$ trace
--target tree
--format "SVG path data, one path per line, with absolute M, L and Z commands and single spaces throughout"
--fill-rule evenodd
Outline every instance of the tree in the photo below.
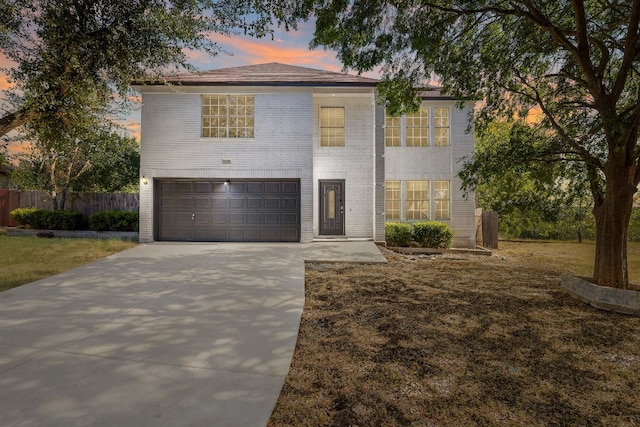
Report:
M 556 142 L 554 161 L 582 163 L 594 202 L 593 208 L 596 224 L 596 253 L 594 265 L 594 281 L 599 285 L 628 288 L 627 257 L 626 242 L 633 201 L 640 179 L 638 132 L 640 128 L 640 77 L 638 68 L 640 56 L 640 0 L 618 1 L 584 0 L 479 0 L 471 2 L 465 0 L 347 1 L 310 0 L 308 4 L 318 18 L 313 45 L 335 49 L 345 66 L 363 72 L 382 65 L 386 81 L 409 81 L 415 88 L 437 75 L 444 91 L 460 99 L 482 100 L 476 122 L 480 128 L 493 118 L 518 116 L 523 120 L 533 108 L 543 116 L 535 126 Z M 409 106 L 416 93 L 406 89 L 404 98 Z
M 65 209 L 68 191 L 123 191 L 136 185 L 139 177 L 139 147 L 134 139 L 123 136 L 107 124 L 94 122 L 95 127 L 90 127 L 90 122 L 85 122 L 87 126 L 83 128 L 76 126 L 70 132 L 63 128 L 54 129 L 46 124 L 39 129 L 36 124 L 41 118 L 28 125 L 29 131 L 23 140 L 30 140 L 24 152 L 14 155 L 13 159 L 17 164 L 11 174 L 11 180 L 22 188 L 47 191 L 52 201 L 52 209 Z
M 548 233 L 544 238 L 567 238 L 571 230 L 580 243 L 587 224 L 588 207 L 591 203 L 589 189 L 585 184 L 584 169 L 581 164 L 554 162 L 554 154 L 557 150 L 554 139 L 542 134 L 529 125 L 511 120 L 492 122 L 476 133 L 476 145 L 473 157 L 465 159 L 459 174 L 463 181 L 464 191 L 475 190 L 476 204 L 486 210 L 497 211 L 500 215 L 500 229 L 512 237 L 533 237 L 544 231 L 545 225 L 562 223 L 564 231 Z
M 258 37 L 268 34 L 276 15 L 283 16 L 284 11 L 269 2 L 260 0 L 243 1 L 187 0 L 0 0 L 0 51 L 18 65 L 5 71 L 16 85 L 8 94 L 14 110 L 0 118 L 0 137 L 36 118 L 47 115 L 58 117 L 62 122 L 70 108 L 85 108 L 84 93 L 88 91 L 101 99 L 103 106 L 114 100 L 114 89 L 122 102 L 126 101 L 131 80 L 158 79 L 169 71 L 182 68 L 191 69 L 186 54 L 189 49 L 203 50 L 215 55 L 219 48 L 206 36 L 212 32 L 227 34 L 238 30 Z

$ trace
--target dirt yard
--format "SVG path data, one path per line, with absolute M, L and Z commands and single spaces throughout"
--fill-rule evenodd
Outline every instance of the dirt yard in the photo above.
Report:
M 524 426 L 640 426 L 640 318 L 597 311 L 566 295 L 559 287 L 561 271 L 587 274 L 574 258 L 577 251 L 562 249 L 564 255 L 546 252 L 529 244 L 505 244 L 491 257 L 462 255 L 433 257 L 403 256 L 385 251 L 389 265 L 307 264 L 306 276 L 306 304 L 293 363 L 269 426 Z

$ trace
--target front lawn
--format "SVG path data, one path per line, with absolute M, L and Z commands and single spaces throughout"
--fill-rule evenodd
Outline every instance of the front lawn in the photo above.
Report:
M 388 252 L 389 265 L 308 264 L 306 271 L 306 303 L 293 362 L 269 426 L 402 426 L 525 426 L 573 425 L 640 426 L 640 330 L 638 318 L 595 310 L 565 294 L 559 287 L 561 272 L 590 275 L 590 244 L 501 242 L 501 248 L 492 257 L 457 255 L 438 257 L 404 256 Z M 632 280 L 639 281 L 640 244 L 634 243 L 628 247 Z
M 126 249 L 136 246 L 136 243 L 120 240 L 114 240 L 64 239 L 60 238 L 46 239 L 34 237 L 14 237 L 0 234 L 0 291 L 2 291 L 53 275 L 57 274 Z

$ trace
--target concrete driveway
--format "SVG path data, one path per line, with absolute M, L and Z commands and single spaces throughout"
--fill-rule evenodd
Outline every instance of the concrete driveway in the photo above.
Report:
M 0 294 L 0 426 L 261 426 L 266 424 L 277 399 L 292 357 L 304 302 L 304 268 L 302 244 L 153 244 L 140 246 L 77 269 Z

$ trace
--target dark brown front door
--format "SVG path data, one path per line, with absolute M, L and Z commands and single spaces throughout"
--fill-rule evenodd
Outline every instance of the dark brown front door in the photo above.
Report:
M 320 235 L 344 235 L 344 215 L 345 209 L 344 190 L 345 180 L 322 180 L 319 182 L 320 192 Z

